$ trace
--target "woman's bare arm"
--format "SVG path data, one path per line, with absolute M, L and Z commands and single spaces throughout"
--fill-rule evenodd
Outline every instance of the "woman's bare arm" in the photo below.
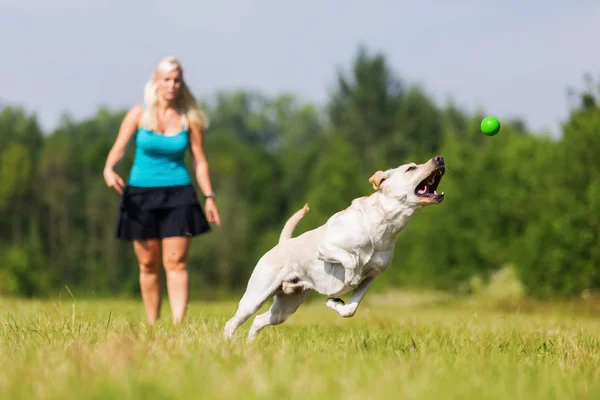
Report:
M 120 194 L 122 194 L 124 183 L 123 179 L 114 171 L 114 168 L 124 155 L 127 145 L 135 133 L 138 128 L 140 119 L 143 112 L 143 107 L 141 104 L 133 107 L 125 116 L 122 122 L 116 139 L 107 157 L 103 173 L 107 186 L 112 187 Z

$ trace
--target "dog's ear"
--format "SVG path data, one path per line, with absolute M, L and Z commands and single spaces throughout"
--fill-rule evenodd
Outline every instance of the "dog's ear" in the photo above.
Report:
M 375 190 L 379 190 L 384 180 L 387 179 L 388 175 L 386 172 L 382 171 L 377 171 L 369 180 L 370 184 L 371 182 Z

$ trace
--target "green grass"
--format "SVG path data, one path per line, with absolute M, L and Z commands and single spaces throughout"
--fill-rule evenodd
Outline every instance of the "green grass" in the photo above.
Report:
M 573 399 L 600 398 L 600 318 L 568 308 L 547 305 L 523 312 L 496 310 L 469 303 L 441 303 L 419 296 L 380 295 L 370 294 L 353 318 L 344 319 L 326 307 L 321 297 L 305 305 L 283 325 L 266 328 L 254 344 L 248 345 L 244 340 L 251 320 L 240 328 L 234 341 L 227 342 L 221 339 L 223 325 L 234 310 L 235 302 L 206 303 L 192 302 L 186 323 L 176 327 L 169 322 L 168 303 L 163 303 L 163 320 L 153 327 L 146 326 L 140 301 L 103 300 L 87 301 L 31 301 L 0 299 L 0 398 L 5 399 L 269 399 L 367 399 Z

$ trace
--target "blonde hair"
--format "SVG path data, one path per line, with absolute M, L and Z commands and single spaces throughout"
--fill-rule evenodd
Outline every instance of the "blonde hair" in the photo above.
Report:
M 141 124 L 145 129 L 154 130 L 157 128 L 157 112 L 158 101 L 156 80 L 162 75 L 178 69 L 181 73 L 181 87 L 180 92 L 175 104 L 179 112 L 183 113 L 183 128 L 187 129 L 190 123 L 201 129 L 207 128 L 209 124 L 206 116 L 198 104 L 195 98 L 183 78 L 183 69 L 180 61 L 171 55 L 163 58 L 156 64 L 151 78 L 146 84 L 144 90 L 144 101 L 145 105 L 141 120 Z

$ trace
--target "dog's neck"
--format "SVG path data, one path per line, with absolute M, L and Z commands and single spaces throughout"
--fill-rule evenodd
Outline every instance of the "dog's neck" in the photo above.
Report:
M 381 192 L 376 192 L 371 195 L 372 200 L 374 205 L 373 209 L 378 214 L 376 219 L 380 221 L 374 228 L 379 231 L 379 235 L 389 237 L 389 240 L 395 241 L 398 234 L 406 227 L 415 211 L 419 208 L 411 205 L 407 205 L 403 200 L 387 197 Z

